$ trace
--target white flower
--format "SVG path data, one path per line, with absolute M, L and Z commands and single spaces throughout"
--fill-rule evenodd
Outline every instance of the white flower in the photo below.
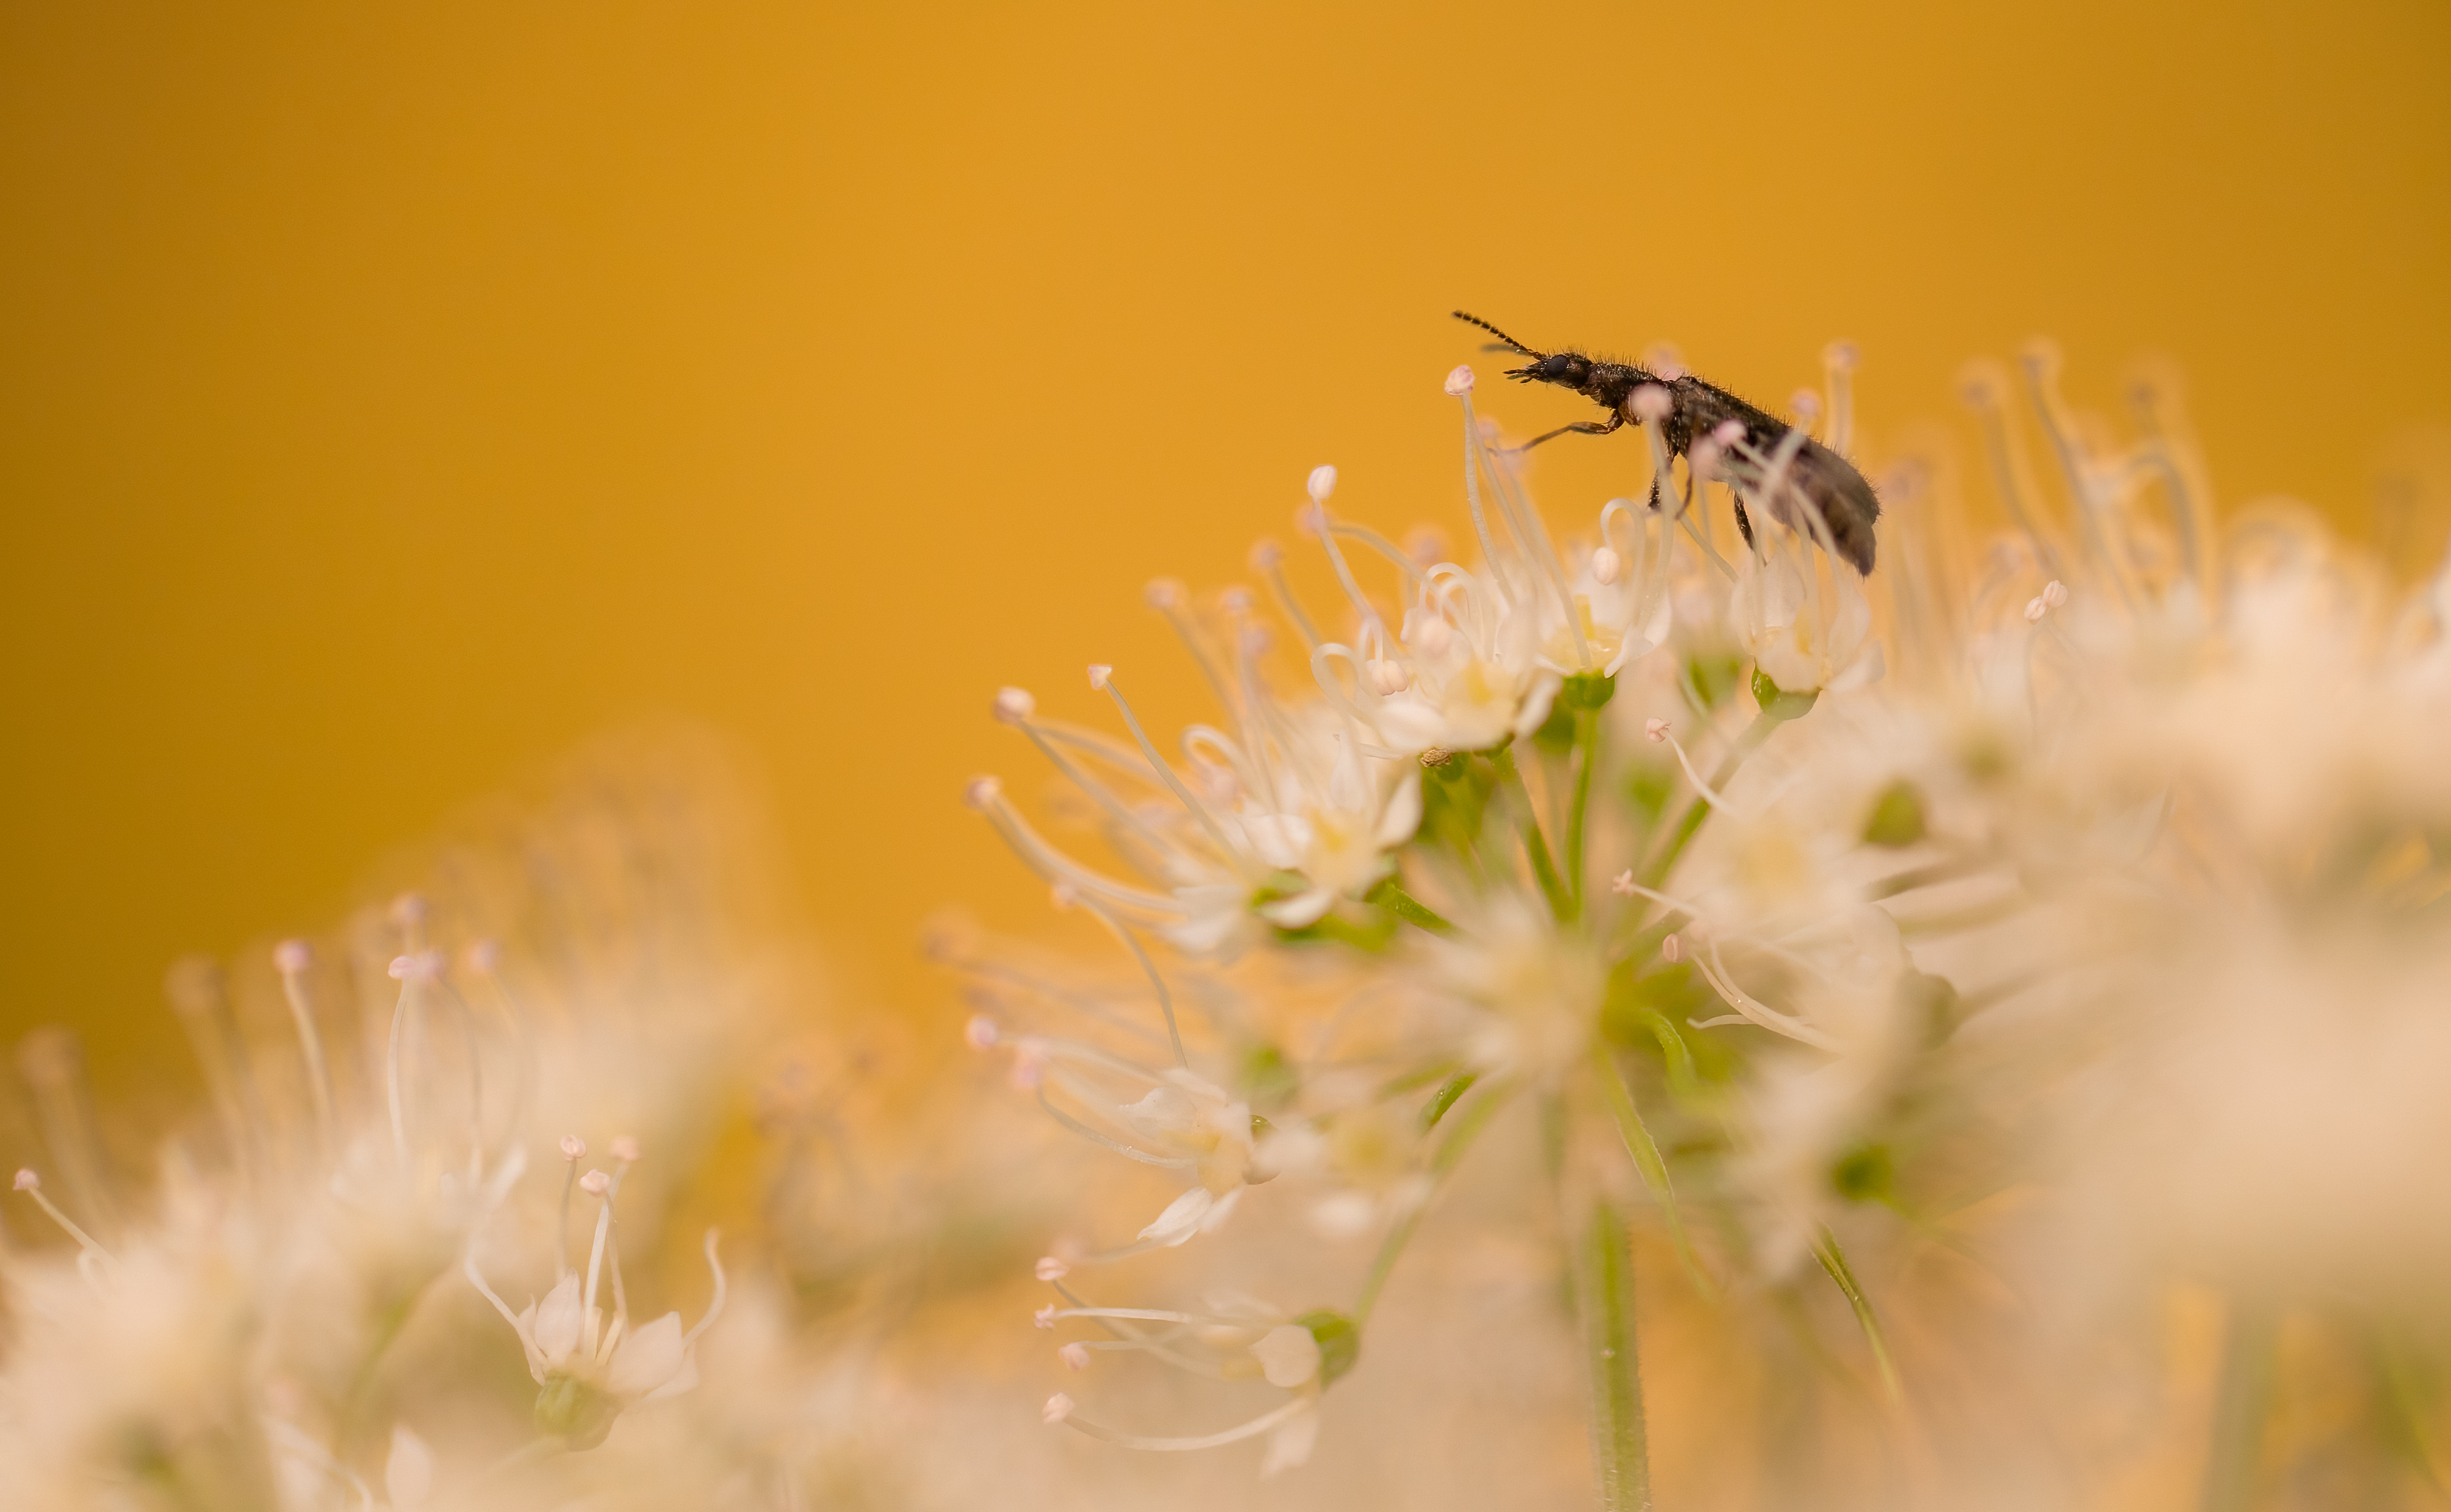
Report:
M 1308 805 L 1301 815 L 1251 815 L 1243 822 L 1261 854 L 1278 867 L 1299 874 L 1310 885 L 1302 892 L 1260 905 L 1256 912 L 1270 923 L 1294 930 L 1316 922 L 1343 898 L 1358 898 L 1395 869 L 1390 852 L 1412 836 L 1422 817 L 1421 771 L 1416 762 L 1394 764 L 1363 758 L 1349 741 L 1339 741 L 1338 756 L 1322 801 Z
M 401 1512 L 424 1505 L 431 1493 L 434 1476 L 434 1456 L 425 1442 L 403 1423 L 393 1425 L 391 1449 L 385 1463 L 384 1484 L 391 1506 Z
M 629 1327 L 616 1247 L 609 1267 L 616 1303 L 609 1321 L 598 1303 L 618 1180 L 594 1171 L 580 1187 L 602 1199 L 592 1252 L 585 1273 L 566 1269 L 543 1299 L 514 1314 L 478 1271 L 473 1247 L 462 1265 L 465 1275 L 515 1329 L 539 1392 L 533 1411 L 539 1430 L 572 1449 L 588 1449 L 600 1443 L 620 1413 L 637 1404 L 679 1395 L 698 1385 L 695 1344 L 721 1314 L 726 1286 L 714 1229 L 707 1232 L 703 1251 L 715 1283 L 708 1308 L 697 1324 L 684 1332 L 678 1312 L 670 1312 L 637 1329 Z
M 1077 1303 L 1069 1307 L 1042 1309 L 1041 1326 L 1073 1317 L 1097 1322 L 1114 1336 L 1095 1345 L 1067 1345 L 1058 1352 L 1069 1364 L 1096 1348 L 1147 1352 L 1167 1365 L 1211 1379 L 1248 1379 L 1255 1375 L 1289 1394 L 1289 1400 L 1238 1425 L 1200 1436 L 1159 1437 L 1124 1433 L 1084 1417 L 1069 1393 L 1049 1398 L 1042 1420 L 1127 1447 L 1167 1451 L 1201 1450 L 1265 1435 L 1268 1441 L 1260 1474 L 1265 1479 L 1306 1463 L 1316 1443 L 1318 1404 L 1325 1385 L 1353 1364 L 1359 1344 L 1351 1320 L 1325 1310 L 1293 1318 L 1240 1293 L 1210 1296 L 1203 1311 L 1097 1306 Z
M 1871 606 L 1853 569 L 1833 565 L 1825 578 L 1808 554 L 1799 563 L 1784 553 L 1765 564 L 1747 552 L 1739 579 L 1731 592 L 1731 619 L 1737 625 L 1740 642 L 1763 674 L 1783 693 L 1801 696 L 1827 690 L 1848 691 L 1878 680 L 1884 666 L 1882 647 L 1872 636 Z

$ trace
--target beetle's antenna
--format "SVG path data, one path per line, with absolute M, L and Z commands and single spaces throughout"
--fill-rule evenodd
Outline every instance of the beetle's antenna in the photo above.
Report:
M 1537 360 L 1544 359 L 1548 354 L 1529 348 L 1489 323 L 1466 312 L 1459 310 L 1450 312 L 1454 318 L 1476 325 L 1498 337 L 1509 348 L 1519 354 Z

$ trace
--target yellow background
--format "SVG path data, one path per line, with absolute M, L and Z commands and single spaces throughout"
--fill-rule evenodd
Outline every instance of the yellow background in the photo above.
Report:
M 1344 466 L 1341 508 L 1389 525 L 1455 514 L 1457 440 L 1439 378 L 1475 345 L 1443 313 L 1461 304 L 1544 344 L 1678 342 L 1699 370 L 1774 402 L 1809 378 L 1826 338 L 1859 340 L 1872 439 L 1955 411 L 1956 365 L 2042 330 L 2064 342 L 2078 400 L 2106 403 L 2124 361 L 2150 349 L 2180 360 L 2224 498 L 2295 492 L 2364 530 L 2374 468 L 2451 423 L 2451 12 L 2438 3 L 1740 6 L 676 5 L 484 3 L 240 7 L 13 4 L 0 13 L 0 1037 L 54 1018 L 95 1031 L 114 1080 L 186 1076 L 156 985 L 166 959 L 330 921 L 374 856 L 606 724 L 674 714 L 732 731 L 764 771 L 818 932 L 855 999 L 947 1010 L 911 945 L 920 918 L 947 900 L 1029 919 L 1035 893 L 956 796 L 972 770 L 1032 771 L 985 704 L 1009 680 L 1062 712 L 1091 712 L 1082 664 L 1113 659 L 1160 724 L 1195 715 L 1192 682 L 1137 594 L 1151 574 L 1226 580 L 1254 535 L 1284 528 L 1313 462 Z M 1542 461 L 1549 501 L 1586 507 L 1641 472 L 1623 440 Z M 1520 426 L 1580 417 L 1564 397 L 1505 392 L 1489 406 Z

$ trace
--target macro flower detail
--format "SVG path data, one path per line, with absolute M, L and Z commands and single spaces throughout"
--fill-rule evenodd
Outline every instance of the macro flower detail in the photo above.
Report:
M 522 1347 L 532 1378 L 539 1387 L 534 1414 L 539 1432 L 573 1450 L 599 1445 L 623 1410 L 690 1391 L 699 1384 L 694 1345 L 722 1313 L 726 1288 L 715 1230 L 706 1234 L 703 1255 L 713 1278 L 713 1292 L 704 1315 L 685 1331 L 676 1310 L 633 1329 L 630 1324 L 613 1209 L 621 1180 L 637 1157 L 636 1142 L 625 1136 L 613 1141 L 618 1167 L 611 1173 L 598 1169 L 565 1182 L 564 1215 L 572 1188 L 598 1200 L 599 1210 L 583 1279 L 557 1245 L 558 1280 L 546 1295 L 515 1314 L 482 1277 L 472 1250 L 462 1263 L 467 1279 L 512 1326 Z M 561 1143 L 572 1173 L 585 1146 L 573 1135 Z M 599 1282 L 609 1278 L 611 1308 L 599 1306 Z
M 1033 1002 L 968 1037 L 1015 1055 L 1016 1080 L 1087 1143 L 1192 1180 L 1132 1241 L 1094 1254 L 1067 1240 L 1035 1266 L 1067 1388 L 1045 1400 L 1043 1420 L 1130 1448 L 1188 1451 L 1265 1438 L 1264 1475 L 1307 1458 L 1324 1407 L 1469 1161 L 1540 1160 L 1486 1180 L 1548 1195 L 1540 1231 L 1572 1294 L 1601 1504 L 1648 1504 L 1633 1256 L 1668 1310 L 1775 1306 L 1820 1361 L 1894 1412 L 1913 1412 L 1950 1307 L 1914 1278 L 2020 1188 L 2069 1254 L 2115 1230 L 2129 1249 L 2081 1283 L 2018 1278 L 2080 1314 L 2172 1254 L 2237 1287 L 2228 1357 L 2270 1348 L 2268 1299 L 2285 1254 L 2293 1286 L 2393 1269 L 2270 1227 L 2160 1105 L 2167 1099 L 2312 1189 L 2327 1185 L 2210 1066 L 2338 1128 L 2337 1091 L 2377 1072 L 2310 1049 L 2281 1073 L 2259 1003 L 2320 998 L 2293 952 L 2343 952 L 2329 918 L 2428 980 L 2439 941 L 2400 906 L 2441 897 L 2436 789 L 2394 755 L 2441 743 L 2445 576 L 2416 593 L 2386 638 L 2359 568 L 2304 518 L 2253 513 L 2218 534 L 2176 425 L 2149 396 L 2150 435 L 2122 450 L 2065 414 L 2047 356 L 2022 364 L 2070 508 L 2056 516 L 2015 462 L 1999 384 L 1972 386 L 2013 527 L 1971 560 L 1944 529 L 1929 474 L 1901 469 L 1852 506 L 1843 543 L 1793 472 L 1808 440 L 1840 461 L 1851 447 L 1853 351 L 1837 346 L 1790 413 L 1669 441 L 1666 392 L 1637 384 L 1622 417 L 1646 431 L 1651 477 L 1561 549 L 1530 501 L 1524 455 L 1474 414 L 1469 368 L 1446 383 L 1463 409 L 1468 564 L 1332 512 L 1335 470 L 1315 470 L 1298 523 L 1323 553 L 1343 602 L 1333 618 L 1304 605 L 1273 545 L 1250 557 L 1283 623 L 1264 627 L 1252 591 L 1153 591 L 1228 711 L 1167 767 L 1120 698 L 1147 804 L 1108 803 L 1108 848 L 1154 884 L 1080 883 L 1007 805 L 993 814 L 1018 850 L 1122 943 L 1159 1013 L 1127 1008 L 1093 968 L 1035 967 Z M 1230 1425 L 1147 1423 L 1108 1377 L 1153 1367 L 1285 1394 Z M 1206 1290 L 1091 1304 L 1075 1287 L 1092 1264 L 1109 1293 L 1141 1257 L 1195 1238 Z M 1291 1275 L 1313 1247 L 1320 1275 L 1361 1276 L 1340 1307 L 1288 1315 L 1213 1279 Z M 2426 1032 L 2390 1009 L 2410 989 L 2384 969 L 2363 997 L 2413 1047 Z M 1310 694 L 1278 692 L 1266 656 L 1280 643 L 1308 664 Z M 2422 1145 L 2427 1119 L 2403 1103 L 2361 1126 Z M 2245 728 L 2288 730 L 2292 755 L 2237 737 Z M 2382 1234 L 2381 1208 L 2345 1213 L 2343 1227 Z M 2226 1253 L 2182 1236 L 2252 1235 Z M 2246 945 L 2240 905 L 2272 923 Z M 2224 952 L 2278 985 L 2251 990 Z
M 1288 1394 L 1284 1402 L 1241 1424 L 1203 1435 L 1156 1436 L 1126 1432 L 1086 1416 L 1070 1393 L 1056 1393 L 1044 1404 L 1043 1420 L 1124 1447 L 1166 1451 L 1200 1451 L 1265 1436 L 1266 1444 L 1258 1472 L 1263 1480 L 1306 1463 L 1318 1441 L 1320 1397 L 1327 1385 L 1352 1368 L 1358 1358 L 1359 1335 L 1349 1318 L 1323 1309 L 1289 1318 L 1252 1298 L 1232 1294 L 1210 1297 L 1202 1311 L 1092 1306 L 1065 1291 L 1068 1306 L 1042 1310 L 1042 1327 L 1063 1320 L 1087 1320 L 1104 1330 L 1108 1338 L 1065 1345 L 1067 1362 L 1110 1352 L 1147 1355 L 1185 1373 L 1222 1380 L 1259 1380 Z

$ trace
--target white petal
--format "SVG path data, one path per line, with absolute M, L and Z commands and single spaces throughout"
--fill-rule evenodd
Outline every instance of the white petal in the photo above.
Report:
M 1514 723 L 1513 732 L 1517 738 L 1527 738 L 1547 720 L 1561 681 L 1555 672 L 1543 671 L 1521 705 Z
M 606 1389 L 618 1399 L 628 1401 L 642 1397 L 669 1382 L 683 1365 L 682 1325 L 678 1312 L 670 1312 L 630 1334 L 618 1347 L 611 1363 Z
M 1310 1216 L 1312 1227 L 1322 1237 L 1334 1240 L 1355 1237 L 1367 1230 L 1377 1219 L 1377 1207 L 1367 1194 L 1357 1191 L 1342 1191 L 1322 1199 L 1312 1207 Z
M 538 1308 L 532 1301 L 513 1321 L 520 1341 L 533 1378 L 540 1384 L 543 1381 L 547 1362 L 534 1340 Z
M 1335 901 L 1336 895 L 1331 890 L 1313 888 L 1291 897 L 1262 905 L 1257 911 L 1261 916 L 1283 928 L 1300 929 L 1315 922 L 1325 913 Z
M 1411 839 L 1422 820 L 1422 801 L 1420 772 L 1417 765 L 1401 779 L 1388 800 L 1373 837 L 1382 848 L 1392 848 Z
M 579 1278 L 575 1271 L 561 1279 L 537 1307 L 532 1335 L 536 1348 L 549 1367 L 561 1365 L 577 1348 L 580 1340 L 583 1318 Z
M 1205 955 L 1225 951 L 1245 929 L 1248 919 L 1247 890 L 1239 885 L 1214 885 L 1176 890 L 1175 896 L 1186 911 L 1183 923 L 1167 926 L 1161 932 L 1171 944 L 1190 954 Z
M 1225 1223 L 1238 1205 L 1245 1188 L 1237 1187 L 1224 1197 L 1215 1201 L 1202 1215 L 1197 1224 L 1197 1230 L 1204 1233 L 1213 1231 Z
M 1139 1238 L 1166 1244 L 1179 1244 L 1187 1240 L 1197 1229 L 1198 1224 L 1215 1202 L 1213 1195 L 1204 1187 L 1194 1187 L 1176 1198 L 1154 1222 L 1140 1231 Z
M 1340 737 L 1337 742 L 1338 754 L 1333 763 L 1327 787 L 1328 803 L 1335 809 L 1350 812 L 1361 811 L 1373 795 L 1353 744 Z
M 1287 869 L 1299 868 L 1311 840 L 1311 826 L 1301 816 L 1282 815 L 1246 815 L 1243 822 L 1255 853 L 1270 866 Z
M 1832 690 L 1843 692 L 1864 687 L 1879 680 L 1886 672 L 1882 641 L 1874 639 L 1847 670 L 1831 682 Z
M 422 1506 L 430 1495 L 433 1478 L 433 1454 L 421 1437 L 403 1424 L 394 1424 L 391 1447 L 384 1472 L 384 1484 L 393 1508 L 404 1509 Z
M 1263 1479 L 1269 1478 L 1284 1470 L 1299 1467 L 1306 1463 L 1315 1445 L 1318 1428 L 1318 1414 L 1315 1408 L 1298 1413 L 1270 1434 L 1260 1473 Z
M 1387 746 L 1409 752 L 1422 751 L 1439 743 L 1445 725 L 1442 714 L 1417 692 L 1409 692 L 1387 699 L 1372 716 L 1372 722 Z
M 695 1349 L 688 1349 L 685 1353 L 678 1370 L 668 1380 L 642 1398 L 644 1402 L 661 1401 L 693 1390 L 699 1384 L 700 1379 L 695 1357 Z
M 1179 1133 L 1192 1129 L 1199 1122 L 1199 1110 L 1189 1096 L 1180 1089 L 1170 1086 L 1161 1086 L 1153 1089 L 1139 1101 L 1121 1107 L 1118 1110 L 1136 1128 L 1149 1134 Z
M 1252 1355 L 1259 1361 L 1269 1384 L 1288 1390 L 1310 1380 L 1318 1373 L 1323 1351 L 1309 1328 L 1289 1323 L 1272 1329 L 1250 1347 Z

